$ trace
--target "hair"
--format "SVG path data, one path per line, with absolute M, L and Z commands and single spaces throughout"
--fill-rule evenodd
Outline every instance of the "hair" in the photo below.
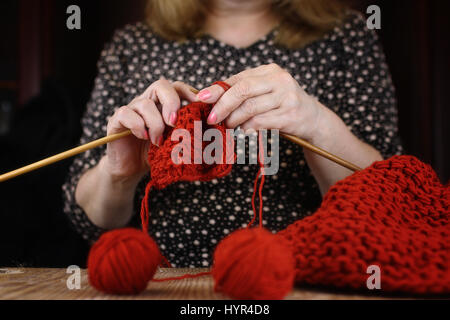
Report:
M 275 40 L 278 45 L 293 49 L 302 47 L 316 40 L 341 23 L 345 16 L 346 6 L 342 0 L 271 0 L 273 11 L 280 20 L 279 31 Z M 206 17 L 207 0 L 148 0 L 147 11 L 147 21 L 153 32 L 168 40 L 183 42 L 189 39 L 201 37 L 204 33 L 203 28 L 203 23 Z

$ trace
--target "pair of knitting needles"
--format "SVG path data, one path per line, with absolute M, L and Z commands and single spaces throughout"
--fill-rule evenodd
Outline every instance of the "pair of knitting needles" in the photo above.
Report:
M 94 141 L 61 153 L 10 172 L 2 175 L 0 175 L 0 183 L 36 170 L 77 155 L 84 152 L 126 137 L 132 134 L 131 130 L 127 130 L 117 134 L 110 135 Z M 281 133 L 280 135 L 290 141 L 301 146 L 306 149 L 311 151 L 354 172 L 363 170 L 361 168 L 339 157 L 316 146 L 300 138 L 290 135 Z M 193 90 L 191 91 L 197 94 L 198 90 Z

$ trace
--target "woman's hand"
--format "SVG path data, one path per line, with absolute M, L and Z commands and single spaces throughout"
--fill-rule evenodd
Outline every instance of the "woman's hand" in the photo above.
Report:
M 130 129 L 134 135 L 112 142 L 108 144 L 106 156 L 102 161 L 105 168 L 112 177 L 122 180 L 128 180 L 139 181 L 148 170 L 147 153 L 149 143 L 159 146 L 162 143 L 163 135 L 166 125 L 172 126 L 176 123 L 177 117 L 177 112 L 181 105 L 181 98 L 191 101 L 196 101 L 196 96 L 193 92 L 193 88 L 181 82 L 170 83 L 165 78 L 155 82 L 147 88 L 143 94 L 137 97 L 128 104 L 118 109 L 110 119 L 107 126 L 107 131 L 108 135 L 119 133 L 125 130 Z
M 209 117 L 208 122 L 214 124 L 224 121 L 227 127 L 232 128 L 239 126 L 244 130 L 277 129 L 282 132 L 300 137 L 309 140 L 314 140 L 318 133 L 319 124 L 326 108 L 315 99 L 307 94 L 290 74 L 275 64 L 271 64 L 244 71 L 225 80 L 232 87 L 225 93 L 220 86 L 214 85 L 199 92 L 198 99 L 203 102 L 216 103 Z
M 133 134 L 125 138 L 108 144 L 106 156 L 101 159 L 98 165 L 84 173 L 78 182 L 75 194 L 76 201 L 84 210 L 91 221 L 96 225 L 105 229 L 112 229 L 124 227 L 128 224 L 133 214 L 134 200 L 137 185 L 148 170 L 147 151 L 150 142 L 156 145 L 160 144 L 166 125 L 173 126 L 177 119 L 177 112 L 180 107 L 180 97 L 191 101 L 196 100 L 196 95 L 192 92 L 193 88 L 181 82 L 170 83 L 166 79 L 161 79 L 153 84 L 141 95 L 132 100 L 129 104 L 118 109 L 108 122 L 107 131 L 109 135 L 121 132 L 130 129 Z
M 375 161 L 382 160 L 380 153 L 369 145 L 361 141 L 352 133 L 339 116 L 306 93 L 291 76 L 290 74 L 275 64 L 271 64 L 244 71 L 226 80 L 231 87 L 226 93 L 220 86 L 215 85 L 200 91 L 197 97 L 201 101 L 209 103 L 216 103 L 208 119 L 209 124 L 214 124 L 224 121 L 228 127 L 233 128 L 240 126 L 244 130 L 277 129 L 284 133 L 290 134 L 304 139 L 363 168 L 367 167 Z M 306 160 L 324 195 L 333 184 L 349 175 L 351 171 L 340 166 L 307 150 L 304 150 Z

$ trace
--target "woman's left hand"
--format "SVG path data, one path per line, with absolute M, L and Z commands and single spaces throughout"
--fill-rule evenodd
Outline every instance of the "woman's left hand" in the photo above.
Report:
M 284 133 L 293 135 L 311 141 L 315 139 L 323 113 L 325 107 L 304 91 L 290 74 L 276 64 L 262 66 L 252 69 L 246 70 L 224 81 L 232 87 L 226 92 L 217 84 L 199 91 L 198 100 L 207 103 L 216 103 L 208 119 L 208 124 L 216 124 L 223 121 L 228 128 L 235 128 L 239 126 L 245 131 L 249 129 L 259 130 L 264 129 L 277 129 Z

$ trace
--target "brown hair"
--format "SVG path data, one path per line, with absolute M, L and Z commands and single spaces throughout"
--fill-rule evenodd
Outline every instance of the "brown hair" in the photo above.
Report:
M 278 44 L 288 48 L 299 48 L 319 38 L 341 22 L 344 16 L 346 7 L 342 0 L 272 0 L 272 8 L 274 12 L 279 18 L 279 32 L 276 41 Z M 203 22 L 205 21 L 207 0 L 149 0 L 147 8 L 147 22 L 155 33 L 168 40 L 179 41 L 184 41 L 187 39 L 199 37 L 203 35 Z

